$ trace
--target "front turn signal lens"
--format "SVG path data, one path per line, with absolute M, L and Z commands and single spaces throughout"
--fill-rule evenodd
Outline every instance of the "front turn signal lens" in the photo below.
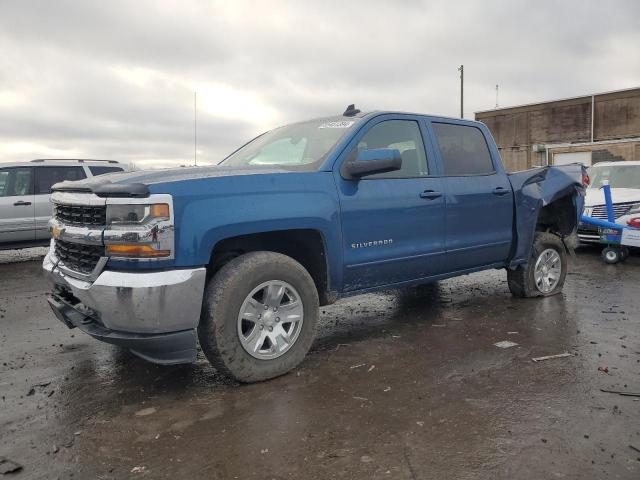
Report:
M 128 245 L 107 245 L 106 250 L 108 255 L 111 255 L 119 257 L 136 258 L 155 258 L 168 257 L 172 254 L 170 250 L 159 250 L 147 245 Z
M 162 218 L 169 219 L 170 215 L 169 209 L 169 205 L 167 204 L 152 204 L 151 207 L 151 216 L 155 218 Z

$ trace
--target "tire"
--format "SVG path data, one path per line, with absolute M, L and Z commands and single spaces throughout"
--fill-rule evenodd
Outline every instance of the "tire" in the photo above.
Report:
M 620 248 L 621 256 L 621 261 L 625 262 L 624 261 L 629 257 L 630 253 L 630 252 L 629 248 L 625 246 L 621 246 Z
M 314 340 L 319 314 L 319 303 L 318 294 L 314 281 L 302 265 L 288 256 L 272 252 L 261 251 L 248 253 L 237 257 L 225 264 L 207 284 L 198 334 L 200 344 L 207 359 L 219 372 L 238 381 L 248 383 L 266 380 L 285 374 L 297 366 L 305 357 Z M 267 304 L 281 306 L 280 311 L 292 312 L 294 306 L 299 315 L 284 314 L 287 318 L 297 316 L 302 319 L 290 323 L 288 334 L 284 329 L 288 323 L 275 315 L 282 315 L 270 306 L 263 314 L 257 314 Z M 279 284 L 285 292 L 280 301 L 266 298 L 270 287 L 277 289 Z M 248 338 L 258 338 L 250 346 Z M 269 337 L 260 345 L 263 334 Z M 282 339 L 289 334 L 290 344 Z M 256 290 L 255 298 L 263 298 L 259 301 L 250 295 Z M 241 308 L 245 312 L 257 312 L 240 315 Z M 270 341 L 279 331 L 279 335 L 275 341 Z
M 605 247 L 602 251 L 601 256 L 603 261 L 608 264 L 616 264 L 624 259 L 622 250 L 616 247 Z
M 556 235 L 546 232 L 537 232 L 535 236 L 530 259 L 526 265 L 521 265 L 514 269 L 507 269 L 507 276 L 509 289 L 513 296 L 525 298 L 555 295 L 561 292 L 565 281 L 567 270 L 567 251 L 561 239 Z M 552 263 L 548 274 L 542 274 L 545 278 L 553 273 L 557 274 L 557 281 L 538 284 L 536 280 L 536 265 L 544 266 L 545 259 L 551 260 L 557 257 L 557 261 Z M 559 266 L 559 273 L 555 268 Z

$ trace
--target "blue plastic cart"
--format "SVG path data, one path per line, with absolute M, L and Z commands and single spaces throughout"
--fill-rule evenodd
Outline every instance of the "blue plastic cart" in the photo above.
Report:
M 605 263 L 614 264 L 625 260 L 629 254 L 629 246 L 640 247 L 640 229 L 625 225 L 615 223 L 615 218 L 611 194 L 610 186 L 606 183 L 603 188 L 608 221 L 584 215 L 581 216 L 581 221 L 591 225 L 597 226 L 600 238 L 600 242 L 607 245 L 602 252 L 602 258 Z

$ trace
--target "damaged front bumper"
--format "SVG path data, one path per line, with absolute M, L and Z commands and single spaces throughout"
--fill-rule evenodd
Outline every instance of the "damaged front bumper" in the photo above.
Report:
M 44 259 L 43 264 L 45 275 L 55 289 L 48 302 L 57 318 L 70 328 L 77 328 L 99 340 L 128 348 L 135 354 L 151 362 L 163 364 L 187 363 L 195 361 L 197 340 L 195 330 L 199 322 L 206 272 L 204 268 L 166 270 L 150 272 L 126 272 L 105 270 L 99 273 L 94 280 L 75 278 L 59 265 L 51 250 Z

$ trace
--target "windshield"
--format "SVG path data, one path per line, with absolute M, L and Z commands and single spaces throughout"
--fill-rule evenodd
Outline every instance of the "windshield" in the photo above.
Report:
M 281 127 L 268 132 L 256 138 L 238 150 L 222 161 L 221 165 L 234 167 L 249 166 L 271 166 L 312 168 L 325 158 L 332 148 L 355 123 L 355 120 L 345 120 L 342 116 L 331 119 L 315 120 Z
M 588 172 L 590 179 L 590 188 L 594 188 L 598 189 L 602 187 L 607 180 L 612 188 L 629 188 L 640 189 L 640 165 L 618 165 L 596 166 L 598 165 L 588 168 Z

